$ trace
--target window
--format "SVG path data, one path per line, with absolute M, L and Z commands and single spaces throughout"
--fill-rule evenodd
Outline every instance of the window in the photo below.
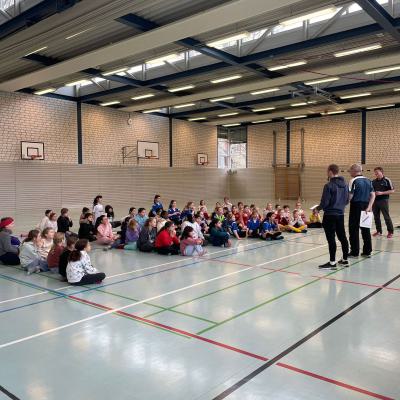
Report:
M 227 129 L 229 128 L 218 127 L 218 168 L 234 169 L 245 168 L 247 167 L 247 127 L 242 127 Z

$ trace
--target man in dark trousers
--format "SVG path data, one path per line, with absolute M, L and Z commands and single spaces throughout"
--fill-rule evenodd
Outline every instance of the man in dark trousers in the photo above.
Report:
M 325 184 L 320 204 L 318 208 L 324 210 L 323 222 L 323 226 L 329 247 L 330 261 L 318 267 L 321 269 L 337 269 L 336 256 L 336 234 L 342 246 L 343 257 L 338 263 L 345 267 L 349 266 L 348 258 L 349 246 L 345 231 L 344 220 L 344 210 L 349 201 L 349 193 L 347 184 L 344 178 L 339 175 L 339 167 L 335 164 L 330 164 L 327 170 L 328 178 L 329 182 Z
M 373 207 L 374 218 L 376 227 L 376 232 L 372 235 L 375 237 L 382 236 L 382 226 L 381 222 L 380 213 L 383 215 L 386 225 L 388 233 L 387 238 L 389 239 L 393 237 L 394 229 L 393 224 L 391 218 L 389 214 L 389 195 L 395 192 L 394 187 L 389 178 L 385 177 L 383 167 L 376 167 L 374 171 L 376 179 L 371 182 L 375 191 L 376 197 Z
M 365 257 L 371 257 L 372 245 L 370 229 L 363 227 L 360 228 L 360 219 L 362 211 L 371 212 L 375 197 L 375 193 L 371 181 L 362 175 L 362 166 L 359 164 L 353 164 L 350 168 L 349 172 L 352 178 L 349 184 L 350 198 L 349 232 L 351 250 L 348 256 L 355 258 L 359 256 L 360 248 L 359 232 L 361 228 L 361 233 L 363 241 L 363 251 L 361 255 Z

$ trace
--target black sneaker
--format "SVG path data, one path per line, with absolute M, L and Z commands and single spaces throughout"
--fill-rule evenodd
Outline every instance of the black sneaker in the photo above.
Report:
M 336 270 L 337 268 L 337 267 L 336 263 L 332 265 L 330 262 L 326 262 L 328 263 L 323 264 L 318 267 L 320 269 L 327 269 Z
M 362 252 L 361 256 L 367 258 L 371 258 L 371 254 L 363 253 Z
M 357 254 L 358 255 L 351 253 L 349 255 L 348 253 L 348 258 L 357 258 L 360 256 Z
M 349 262 L 348 260 L 344 260 L 342 259 L 338 261 L 338 264 L 344 267 L 349 267 Z

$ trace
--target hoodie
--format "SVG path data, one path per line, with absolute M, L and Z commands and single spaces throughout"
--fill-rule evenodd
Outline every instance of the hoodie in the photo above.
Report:
M 344 215 L 344 210 L 346 206 L 349 202 L 349 194 L 348 187 L 344 178 L 340 176 L 331 178 L 328 183 L 325 184 L 320 204 L 318 208 L 324 210 L 324 215 Z

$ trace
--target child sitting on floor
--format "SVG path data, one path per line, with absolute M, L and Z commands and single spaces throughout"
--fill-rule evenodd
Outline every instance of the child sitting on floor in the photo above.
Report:
M 252 213 L 251 217 L 248 221 L 247 224 L 248 232 L 248 236 L 254 238 L 258 238 L 259 236 L 260 222 L 259 216 L 257 210 L 254 210 Z
M 54 272 L 57 272 L 58 266 L 59 268 L 60 257 L 64 250 L 65 235 L 61 232 L 56 232 L 53 239 L 53 245 L 47 257 L 47 263 L 50 270 Z
M 168 255 L 170 254 L 175 255 L 179 254 L 180 248 L 180 243 L 179 239 L 176 234 L 175 225 L 172 221 L 167 221 L 163 229 L 157 234 L 155 242 L 155 248 L 158 253 L 164 255 Z
M 278 225 L 274 222 L 273 218 L 274 214 L 273 212 L 269 212 L 266 216 L 261 226 L 260 237 L 263 239 L 268 240 L 272 240 L 283 239 L 279 230 Z
M 288 226 L 291 232 L 300 233 L 306 233 L 307 231 L 307 226 L 305 222 L 297 210 L 293 211 L 293 216 Z
M 140 251 L 145 252 L 150 252 L 154 250 L 154 243 L 157 233 L 156 224 L 157 226 L 157 221 L 153 216 L 146 221 L 144 226 L 140 230 L 139 238 L 137 242 L 137 246 Z
M 79 220 L 80 223 L 85 220 L 86 220 L 86 214 L 89 213 L 90 213 L 90 209 L 87 207 L 83 207 Z
M 66 247 L 63 252 L 60 256 L 58 270 L 59 268 L 59 274 L 63 277 L 63 281 L 67 281 L 66 269 L 68 264 L 69 256 L 74 249 L 75 249 L 75 245 L 78 240 L 78 238 L 74 235 L 69 237 L 68 237 L 66 241 Z
M 157 214 L 157 232 L 158 232 L 164 227 L 166 222 L 169 220 L 168 215 L 168 211 L 164 210 L 161 210 L 159 217 Z
M 43 243 L 40 232 L 39 230 L 31 230 L 26 238 L 23 242 L 20 248 L 20 252 L 19 256 L 21 261 L 22 268 L 26 270 L 29 276 L 32 272 L 48 271 L 47 261 L 42 256 L 40 252 L 43 245 Z
M 212 245 L 220 247 L 220 246 L 229 247 L 231 246 L 231 242 L 229 238 L 229 233 L 225 231 L 222 227 L 222 222 L 217 219 L 213 219 L 210 225 L 210 241 Z
M 228 232 L 238 240 L 241 240 L 241 238 L 245 238 L 247 235 L 247 228 L 246 230 L 242 230 L 239 226 L 236 221 L 235 215 L 231 212 L 228 215 L 227 221 L 228 225 Z
M 46 209 L 44 217 L 41 220 L 39 224 L 36 225 L 36 227 L 41 233 L 47 226 L 48 228 L 49 217 L 52 212 L 54 212 L 50 209 Z
M 161 196 L 157 194 L 154 197 L 154 202 L 151 210 L 155 212 L 156 214 L 159 210 L 163 210 L 164 209 L 162 204 L 161 201 Z
M 321 215 L 320 215 L 318 207 L 314 207 L 316 208 L 313 208 L 308 222 L 307 223 L 307 227 L 310 228 L 322 228 L 322 222 Z
M 177 204 L 176 200 L 171 200 L 168 211 L 168 219 L 169 219 L 175 223 L 176 225 L 180 225 L 181 223 L 181 213 L 179 209 L 177 208 Z
M 53 229 L 48 227 L 49 228 L 45 228 L 41 234 L 42 244 L 39 250 L 41 256 L 43 260 L 47 260 L 47 257 L 53 245 L 53 243 L 55 232 Z
M 183 231 L 181 238 L 180 245 L 180 251 L 183 256 L 203 256 L 207 251 L 203 249 L 202 244 L 203 242 L 201 238 L 196 237 L 194 229 L 190 226 L 187 226 Z
M 85 218 L 84 219 L 80 219 L 80 227 L 78 233 L 79 240 L 80 239 L 87 239 L 91 242 L 97 240 L 96 234 L 96 230 L 93 224 L 94 217 L 92 213 L 89 212 L 85 214 Z
M 73 226 L 73 223 L 71 219 L 68 214 L 69 210 L 66 208 L 62 208 L 60 214 L 60 215 L 57 220 L 57 222 L 58 232 L 62 232 L 66 234 L 66 236 L 69 236 L 69 228 Z
M 138 212 L 134 218 L 138 223 L 141 229 L 143 227 L 148 219 L 148 218 L 146 214 L 146 209 L 144 208 L 140 208 L 139 207 Z
M 140 232 L 140 228 L 138 223 L 135 219 L 131 219 L 128 223 L 126 231 L 125 240 L 125 244 L 124 249 L 127 250 L 136 250 L 137 248 L 137 241 L 139 237 Z
M 0 262 L 7 265 L 20 265 L 20 260 L 18 256 L 18 248 L 19 240 L 12 236 L 12 229 L 14 225 L 14 219 L 10 217 L 6 217 L 1 219 L 0 224 Z
M 68 282 L 73 285 L 84 285 L 96 283 L 101 283 L 105 279 L 106 275 L 102 272 L 98 272 L 97 269 L 92 266 L 90 258 L 88 252 L 90 252 L 91 248 L 90 242 L 86 239 L 79 239 L 76 243 L 74 249 L 69 256 L 69 260 L 66 271 L 67 275 Z
M 118 235 L 114 234 L 112 230 L 112 227 L 106 215 L 103 215 L 98 218 L 96 222 L 97 232 L 96 236 L 98 244 L 109 246 L 105 250 L 116 247 L 120 244 L 118 240 Z

